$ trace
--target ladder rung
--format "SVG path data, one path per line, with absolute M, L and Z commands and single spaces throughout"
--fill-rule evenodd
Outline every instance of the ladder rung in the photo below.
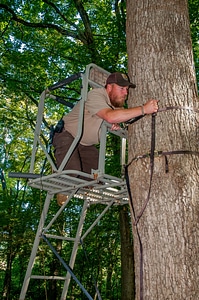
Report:
M 31 275 L 31 279 L 44 279 L 59 280 L 66 280 L 66 277 L 56 276 L 50 276 L 36 275 Z
M 71 241 L 75 241 L 75 238 L 67 237 L 60 236 L 48 234 L 45 233 L 45 236 L 49 238 L 59 239 L 62 240 Z

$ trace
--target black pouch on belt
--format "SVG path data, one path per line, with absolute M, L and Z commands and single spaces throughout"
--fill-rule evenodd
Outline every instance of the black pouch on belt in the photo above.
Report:
M 63 131 L 64 125 L 64 120 L 62 119 L 60 119 L 55 127 L 54 132 L 59 133 L 61 133 Z

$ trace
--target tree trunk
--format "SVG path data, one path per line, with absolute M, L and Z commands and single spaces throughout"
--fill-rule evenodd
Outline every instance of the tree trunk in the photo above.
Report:
M 199 115 L 195 73 L 193 66 L 193 60 L 187 4 L 187 0 L 127 0 L 127 45 L 129 61 L 129 75 L 138 87 L 129 94 L 129 106 L 141 105 L 148 99 L 153 98 L 158 99 L 160 110 L 154 118 L 156 124 L 152 127 L 155 131 L 155 151 L 154 160 L 151 151 L 151 143 L 152 135 L 151 131 L 152 117 L 147 116 L 129 126 L 129 164 L 128 168 L 135 215 L 138 216 L 146 201 L 151 186 L 151 191 L 148 203 L 136 226 L 131 208 L 134 237 L 135 268 L 136 284 L 136 299 L 152 300 L 179 299 L 188 299 L 195 300 L 199 299 L 199 269 L 198 265 L 199 255 L 198 223 L 199 209 L 199 132 L 198 127 Z M 143 249 L 140 250 L 139 235 Z M 141 253 L 144 261 L 139 261 Z M 152 181 L 150 186 L 150 177 L 152 173 Z M 139 272 L 143 270 L 143 275 Z
M 129 212 L 129 211 L 126 206 L 122 206 L 120 210 L 120 225 L 121 247 L 121 296 L 121 300 L 133 300 L 135 297 L 134 266 L 134 260 L 133 247 L 132 234 L 130 229 Z
M 13 239 L 12 228 L 9 228 L 8 226 L 8 240 L 7 253 L 6 258 L 7 256 L 6 263 L 6 267 L 4 280 L 3 287 L 3 294 L 2 298 L 6 300 L 10 300 L 11 290 L 12 281 L 11 283 L 12 273 L 12 264 L 18 250 L 14 247 L 13 246 Z

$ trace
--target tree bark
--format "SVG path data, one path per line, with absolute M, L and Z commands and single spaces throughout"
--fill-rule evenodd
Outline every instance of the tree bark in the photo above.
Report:
M 197 300 L 199 296 L 199 269 L 198 265 L 199 255 L 198 223 L 199 209 L 199 152 L 198 148 L 199 140 L 199 131 L 198 127 L 199 117 L 196 82 L 192 51 L 187 3 L 187 0 L 153 0 L 149 1 L 141 0 L 127 0 L 127 46 L 129 61 L 129 75 L 138 87 L 129 94 L 129 106 L 142 105 L 147 99 L 154 98 L 159 100 L 160 111 L 155 118 L 155 155 L 153 160 L 151 156 L 151 116 L 146 116 L 129 127 L 129 174 L 135 215 L 138 216 L 146 201 L 151 186 L 151 191 L 148 203 L 136 227 L 132 209 L 132 218 L 134 238 L 136 289 L 136 299 L 152 300 L 179 299 L 186 299 Z M 143 249 L 141 252 L 137 232 L 139 233 Z M 143 261 L 140 265 L 140 254 L 143 254 Z M 150 166 L 154 160 L 154 171 Z M 150 186 L 151 171 L 152 173 L 152 181 Z M 143 269 L 143 276 L 139 273 Z M 168 153 L 162 155 L 162 151 Z
M 120 215 L 120 225 L 121 247 L 121 296 L 121 300 L 132 300 L 135 298 L 135 294 L 134 261 L 134 257 L 133 248 L 132 233 L 130 229 L 130 222 L 129 211 L 126 206 L 122 206 L 120 210 L 119 217 Z

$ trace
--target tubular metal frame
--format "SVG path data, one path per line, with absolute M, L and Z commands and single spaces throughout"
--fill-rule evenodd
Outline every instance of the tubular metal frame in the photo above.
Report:
M 82 80 L 81 99 L 78 129 L 77 135 L 74 140 L 61 165 L 57 169 L 40 138 L 45 102 L 45 97 L 55 97 L 50 94 L 51 90 L 61 86 L 66 83 L 64 81 L 53 86 L 43 91 L 40 97 L 32 152 L 30 168 L 30 176 L 26 175 L 29 179 L 29 186 L 42 190 L 47 192 L 46 198 L 35 238 L 26 273 L 20 295 L 20 300 L 24 300 L 29 286 L 30 279 L 50 279 L 63 280 L 64 284 L 60 300 L 65 300 L 67 295 L 71 277 L 68 271 L 65 277 L 57 276 L 44 276 L 31 274 L 32 272 L 42 234 L 47 238 L 60 239 L 64 241 L 69 241 L 73 242 L 73 247 L 69 263 L 69 267 L 73 269 L 75 262 L 76 256 L 80 241 L 84 239 L 112 205 L 122 205 L 128 203 L 128 194 L 125 180 L 120 178 L 105 174 L 105 165 L 106 137 L 110 127 L 109 123 L 103 122 L 101 129 L 101 134 L 99 156 L 98 169 L 89 174 L 73 170 L 63 170 L 67 162 L 80 139 L 82 132 L 82 128 L 84 113 L 84 104 L 87 98 L 87 94 L 89 86 L 94 87 L 100 87 L 105 85 L 106 79 L 110 73 L 94 64 L 89 64 L 86 68 L 85 73 L 80 75 Z M 82 200 L 82 209 L 75 237 L 59 236 L 48 233 L 53 224 L 66 207 L 70 200 L 75 197 Z M 52 168 L 54 174 L 38 176 L 34 175 L 35 162 L 37 150 L 40 146 Z M 88 229 L 83 234 L 83 226 L 85 222 L 86 215 L 89 205 L 99 203 L 104 204 L 105 208 Z M 59 208 L 57 212 L 48 224 L 45 224 L 51 201 L 56 193 L 64 194 L 68 196 L 67 201 Z M 125 130 L 121 130 L 112 132 L 112 133 L 120 136 L 122 141 L 121 146 L 121 165 L 125 165 L 126 141 L 127 136 Z M 85 180 L 70 175 L 79 175 L 84 176 Z M 87 177 L 89 180 L 89 187 L 88 184 Z

